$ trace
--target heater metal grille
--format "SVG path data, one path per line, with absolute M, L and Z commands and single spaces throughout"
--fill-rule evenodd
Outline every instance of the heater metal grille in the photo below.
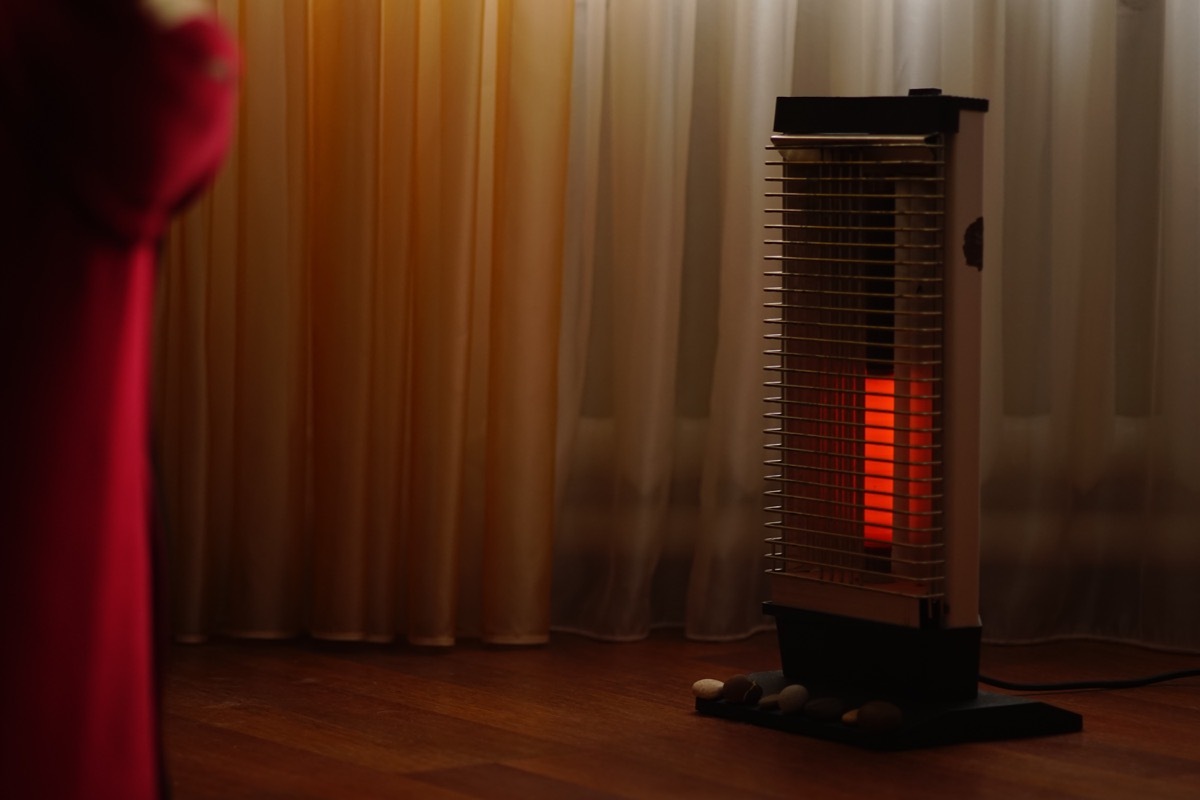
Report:
M 773 488 L 768 493 L 772 594 L 777 602 L 795 594 L 808 604 L 820 587 L 837 587 L 834 591 L 912 598 L 923 618 L 934 616 L 945 591 L 942 433 L 946 144 L 939 135 L 781 135 L 773 137 L 774 167 L 770 232 L 774 278 L 770 343 L 773 402 L 770 454 Z

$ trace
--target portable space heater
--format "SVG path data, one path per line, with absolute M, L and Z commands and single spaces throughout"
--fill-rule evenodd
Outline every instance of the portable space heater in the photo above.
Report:
M 944 96 L 935 90 L 919 90 L 906 97 L 834 98 L 778 98 L 769 177 L 771 313 L 770 450 L 769 600 L 763 609 L 777 621 L 782 671 L 753 676 L 768 689 L 795 682 L 847 709 L 878 699 L 902 710 L 903 721 L 883 736 L 848 724 L 722 701 L 696 701 L 700 711 L 835 739 L 892 748 L 1080 730 L 1080 716 L 1039 702 L 977 691 L 981 628 L 978 609 L 980 309 L 982 257 L 982 165 L 985 100 Z

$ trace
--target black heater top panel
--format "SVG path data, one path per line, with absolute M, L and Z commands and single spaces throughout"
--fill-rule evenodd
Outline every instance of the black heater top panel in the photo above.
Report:
M 959 126 L 959 111 L 988 111 L 988 101 L 984 99 L 942 95 L 935 90 L 916 90 L 907 96 L 853 97 L 779 97 L 776 102 L 774 132 L 782 134 L 924 134 L 938 132 L 957 133 Z

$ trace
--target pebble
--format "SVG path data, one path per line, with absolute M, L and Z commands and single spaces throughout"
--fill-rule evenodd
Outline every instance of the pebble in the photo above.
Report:
M 783 714 L 793 714 L 798 713 L 802 710 L 809 699 L 809 692 L 805 686 L 798 684 L 791 684 L 782 689 L 778 697 L 778 706 Z
M 763 691 L 761 686 L 745 675 L 736 675 L 727 679 L 724 684 L 721 695 L 726 702 L 738 704 L 755 704 L 762 697 Z
M 718 700 L 722 695 L 722 691 L 724 687 L 724 683 L 719 680 L 708 678 L 696 681 L 692 686 L 692 690 L 695 697 L 704 700 Z
M 850 726 L 857 726 L 859 709 L 855 708 L 848 711 L 843 714 L 841 720 L 843 724 Z
M 892 703 L 884 701 L 871 701 L 859 708 L 857 716 L 857 726 L 865 731 L 873 733 L 887 733 L 900 729 L 903 724 L 903 712 L 899 707 Z
M 773 693 L 760 698 L 757 704 L 758 709 L 766 711 L 778 709 L 779 705 L 780 693 Z
M 843 702 L 839 698 L 829 697 L 824 697 L 811 700 L 804 706 L 804 714 L 814 720 L 822 722 L 832 722 L 840 720 L 845 709 Z

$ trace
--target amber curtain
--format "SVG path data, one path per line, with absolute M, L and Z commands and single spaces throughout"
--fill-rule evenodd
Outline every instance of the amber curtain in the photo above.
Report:
M 283 637 L 304 631 L 326 638 L 391 639 L 446 645 L 462 632 L 500 643 L 540 642 L 548 635 L 560 267 L 569 111 L 572 5 L 521 0 L 309 0 L 218 0 L 218 10 L 243 43 L 245 64 L 240 128 L 230 164 L 209 197 L 177 225 L 165 247 L 158 359 L 157 438 L 167 521 L 175 633 L 186 639 L 216 632 Z

